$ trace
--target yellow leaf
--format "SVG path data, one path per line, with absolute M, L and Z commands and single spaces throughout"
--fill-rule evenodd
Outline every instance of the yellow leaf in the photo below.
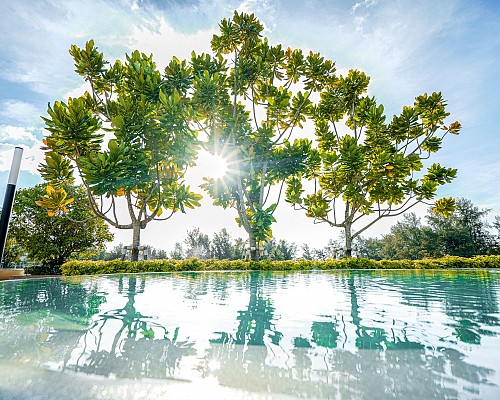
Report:
M 117 190 L 117 196 L 123 196 L 124 194 L 124 188 L 121 188 Z
M 47 194 L 51 195 L 55 192 L 54 188 L 50 185 L 47 185 L 46 190 Z
M 394 167 L 391 165 L 387 165 L 389 166 L 386 166 L 387 171 L 388 170 L 392 170 Z
M 53 216 L 56 214 L 56 211 L 52 210 L 48 210 L 47 212 L 48 216 L 52 217 Z

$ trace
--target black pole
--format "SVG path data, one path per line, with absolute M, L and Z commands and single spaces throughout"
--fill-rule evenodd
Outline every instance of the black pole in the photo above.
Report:
M 0 220 L 0 266 L 2 266 L 3 255 L 7 236 L 10 219 L 15 195 L 17 180 L 18 178 L 23 150 L 21 147 L 16 147 L 14 151 L 14 155 L 12 163 L 5 195 Z

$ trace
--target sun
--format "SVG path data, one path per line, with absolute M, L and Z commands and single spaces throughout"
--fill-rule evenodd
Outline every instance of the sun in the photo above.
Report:
M 228 167 L 227 162 L 225 158 L 219 155 L 210 154 L 208 151 L 201 151 L 198 157 L 198 163 L 204 170 L 204 175 L 214 179 L 220 179 L 224 177 L 227 171 Z

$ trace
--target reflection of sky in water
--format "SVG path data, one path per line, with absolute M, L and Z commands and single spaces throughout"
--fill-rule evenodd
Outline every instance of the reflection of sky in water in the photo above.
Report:
M 7 376 L 0 384 L 0 398 L 12 398 L 14 387 L 18 399 L 44 395 L 52 399 L 63 398 L 73 386 L 73 398 L 101 398 L 103 389 L 109 399 L 131 399 L 168 394 L 172 398 L 196 398 L 201 394 L 206 398 L 326 398 L 359 399 L 396 398 L 400 399 L 497 398 L 500 392 L 497 355 L 500 349 L 499 275 L 494 272 L 476 271 L 349 271 L 304 273 L 203 273 L 93 277 L 5 282 L 0 287 L 0 368 Z

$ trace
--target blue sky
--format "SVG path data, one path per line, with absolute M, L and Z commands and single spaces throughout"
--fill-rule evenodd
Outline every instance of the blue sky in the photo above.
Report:
M 74 72 L 68 50 L 71 44 L 83 45 L 92 37 L 108 59 L 123 58 L 125 53 L 136 49 L 153 54 L 160 68 L 174 56 L 186 59 L 192 50 L 208 52 L 210 39 L 222 18 L 231 16 L 234 9 L 253 12 L 264 22 L 270 42 L 319 52 L 335 61 L 340 71 L 355 68 L 363 70 L 371 77 L 370 93 L 383 103 L 389 118 L 423 92 L 441 91 L 448 101 L 451 120 L 459 120 L 463 127 L 460 137 L 446 137 L 443 149 L 434 160 L 448 167 L 458 168 L 458 178 L 440 191 L 441 196 L 467 197 L 480 207 L 493 209 L 491 215 L 500 214 L 500 134 L 497 121 L 500 112 L 500 1 L 444 0 L 440 1 L 374 0 L 288 0 L 177 1 L 173 0 L 71 1 L 18 0 L 0 2 L 0 52 L 3 63 L 0 72 L 0 190 L 3 194 L 14 146 L 22 145 L 25 149 L 19 186 L 26 187 L 39 182 L 36 169 L 42 155 L 39 146 L 44 133 L 40 116 L 45 113 L 47 104 L 81 92 L 82 82 Z M 209 234 L 226 226 L 234 235 L 244 235 L 235 225 L 233 215 L 212 207 L 210 200 L 205 200 L 203 209 L 177 216 L 165 223 L 153 225 L 143 234 L 143 239 L 157 247 L 171 249 L 174 242 L 182 240 L 187 229 L 197 226 Z M 314 224 L 299 212 L 294 212 L 287 203 L 281 203 L 277 213 L 278 222 L 274 230 L 276 237 L 320 247 L 339 234 L 328 227 Z M 380 235 L 395 221 L 391 220 L 370 230 L 367 235 Z M 130 233 L 117 233 L 116 242 L 129 242 Z M 197 172 L 193 171 L 193 185 L 197 182 Z M 201 159 L 199 171 L 205 168 Z

